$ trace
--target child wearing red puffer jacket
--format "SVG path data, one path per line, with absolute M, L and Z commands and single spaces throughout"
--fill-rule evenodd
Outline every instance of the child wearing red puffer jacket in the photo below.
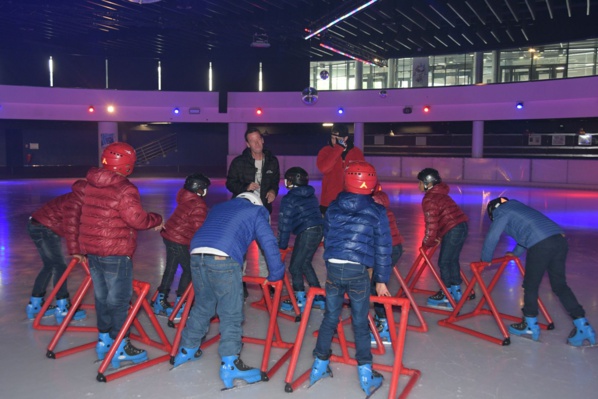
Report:
M 179 264 L 183 270 L 179 281 L 175 306 L 180 301 L 181 297 L 191 282 L 190 257 L 189 245 L 192 237 L 205 221 L 208 210 L 204 198 L 207 193 L 210 182 L 209 178 L 198 172 L 187 177 L 183 187 L 177 192 L 177 207 L 166 223 L 161 233 L 167 251 L 166 263 L 156 300 L 152 304 L 154 314 L 170 316 L 174 308 L 168 301 L 168 297 L 173 280 Z M 180 318 L 184 309 L 184 304 L 177 313 L 175 320 Z
M 372 196 L 375 202 L 385 207 L 387 216 L 389 220 L 392 243 L 391 266 L 396 267 L 397 264 L 403 253 L 403 244 L 404 240 L 400 232 L 397 224 L 395 215 L 389 208 L 390 204 L 390 200 L 387 194 L 382 189 L 379 184 Z M 384 305 L 379 303 L 374 303 L 375 319 L 376 324 L 380 337 L 385 344 L 390 344 L 391 342 L 389 329 Z M 376 290 L 376 282 L 372 277 L 371 284 L 371 295 L 377 295 Z M 371 343 L 376 344 L 375 339 L 371 333 Z

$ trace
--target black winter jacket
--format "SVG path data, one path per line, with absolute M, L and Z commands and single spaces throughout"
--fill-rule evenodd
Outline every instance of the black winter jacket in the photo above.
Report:
M 226 185 L 227 189 L 232 193 L 234 197 L 246 191 L 249 184 L 255 181 L 255 176 L 257 169 L 255 166 L 255 161 L 251 154 L 251 150 L 247 147 L 242 154 L 233 159 L 230 165 L 227 176 Z M 267 203 L 266 195 L 269 190 L 273 190 L 278 196 L 280 175 L 278 159 L 268 150 L 264 149 L 263 152 L 264 156 L 262 170 L 262 176 L 260 194 L 263 204 L 270 214 L 272 211 L 272 204 Z

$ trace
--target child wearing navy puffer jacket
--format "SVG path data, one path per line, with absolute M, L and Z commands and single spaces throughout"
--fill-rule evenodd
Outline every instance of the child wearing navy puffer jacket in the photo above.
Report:
M 279 249 L 287 249 L 291 233 L 296 234 L 294 245 L 289 268 L 292 278 L 292 284 L 299 308 L 303 312 L 306 300 L 304 276 L 310 287 L 320 288 L 320 284 L 312 263 L 312 259 L 322 239 L 323 233 L 323 222 L 314 188 L 308 184 L 309 180 L 308 172 L 299 167 L 292 167 L 285 172 L 285 185 L 290 191 L 281 199 L 280 212 L 278 223 L 279 235 L 278 239 Z M 316 295 L 312 306 L 324 309 L 326 301 L 322 295 Z M 280 308 L 285 311 L 293 311 L 291 300 L 284 300 Z
M 345 294 L 349 296 L 355 345 L 355 358 L 361 387 L 368 397 L 381 386 L 383 377 L 372 368 L 372 358 L 368 320 L 370 301 L 370 274 L 369 269 L 373 269 L 371 278 L 376 282 L 376 293 L 380 296 L 391 296 L 386 285 L 390 276 L 392 246 L 389 221 L 384 207 L 374 202 L 372 194 L 377 183 L 376 169 L 370 164 L 363 161 L 349 163 L 344 173 L 344 189 L 330 205 L 326 213 L 324 223 L 324 256 L 327 270 L 326 289 L 326 307 L 313 354 L 315 359 L 310 376 L 310 383 L 313 384 L 324 377 L 332 374 L 329 365 L 331 353 L 331 344 L 338 325 Z

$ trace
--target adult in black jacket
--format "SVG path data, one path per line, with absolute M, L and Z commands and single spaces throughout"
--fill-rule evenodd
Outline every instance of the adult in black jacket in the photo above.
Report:
M 230 165 L 227 176 L 226 187 L 235 197 L 243 192 L 252 191 L 259 194 L 264 205 L 270 214 L 272 211 L 272 204 L 278 194 L 280 177 L 279 164 L 277 158 L 269 151 L 264 148 L 264 139 L 259 129 L 255 128 L 249 128 L 245 134 L 245 138 L 247 147 L 242 154 L 233 159 Z

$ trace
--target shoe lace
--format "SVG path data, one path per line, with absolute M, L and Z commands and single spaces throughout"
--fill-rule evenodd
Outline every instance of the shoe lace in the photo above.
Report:
M 439 290 L 438 292 L 431 297 L 431 299 L 436 300 L 440 300 L 445 299 L 445 295 L 443 291 L 444 290 Z
M 243 371 L 247 371 L 253 369 L 253 367 L 250 367 L 244 364 L 241 358 L 237 358 L 234 362 L 234 364 L 238 370 Z
M 144 350 L 135 347 L 129 342 L 125 345 L 124 349 L 125 353 L 130 356 L 133 356 L 138 355 L 144 352 Z

